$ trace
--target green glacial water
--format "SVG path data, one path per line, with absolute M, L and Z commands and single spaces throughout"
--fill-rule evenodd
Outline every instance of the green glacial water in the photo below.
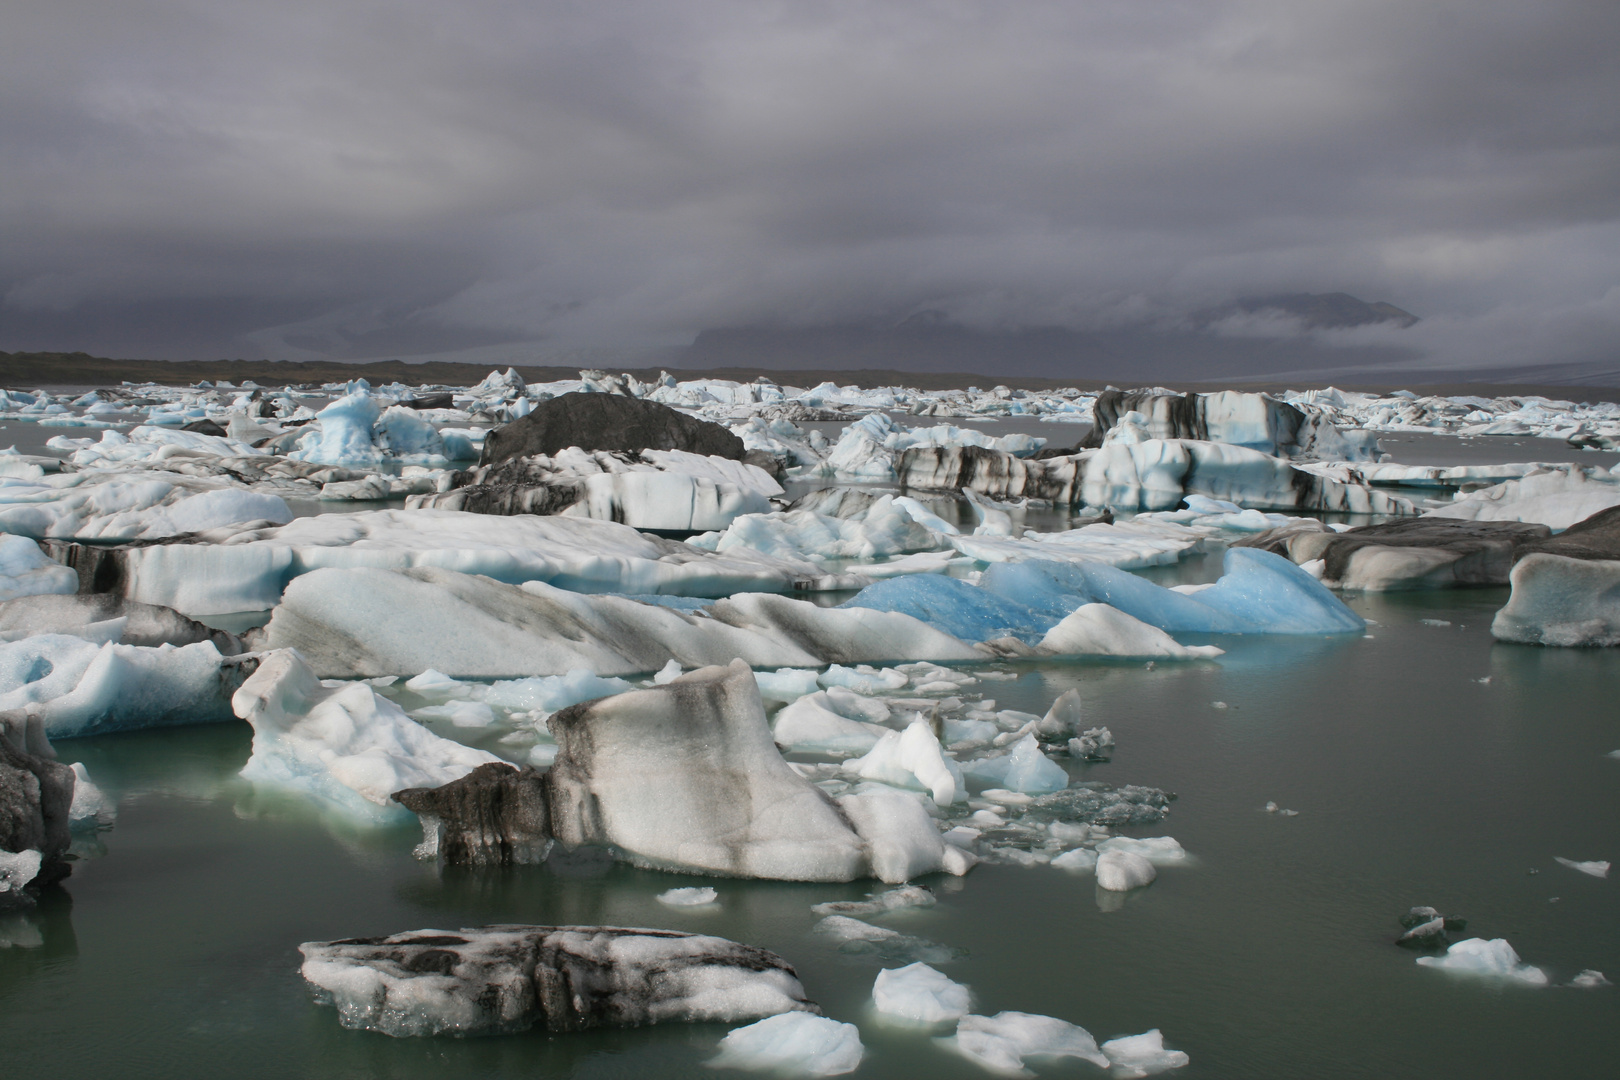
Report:
M 940 903 L 873 920 L 969 953 L 941 969 L 973 989 L 979 1013 L 1022 1009 L 1085 1025 L 1099 1040 L 1156 1027 L 1192 1060 L 1177 1078 L 1613 1077 L 1620 1069 L 1620 990 L 1560 986 L 1588 967 L 1620 980 L 1620 878 L 1599 881 L 1553 862 L 1620 857 L 1620 716 L 1620 652 L 1494 645 L 1487 626 L 1506 589 L 1351 599 L 1374 624 L 1367 639 L 1224 638 L 1220 663 L 1041 663 L 1008 667 L 1019 679 L 974 686 L 1004 707 L 1040 712 L 1064 689 L 1080 688 L 1090 722 L 1111 726 L 1119 744 L 1111 762 L 1072 766 L 1075 777 L 1160 786 L 1179 795 L 1164 823 L 1127 833 L 1176 836 L 1193 857 L 1117 903 L 1100 902 L 1092 878 L 1043 867 L 979 866 L 963 879 L 927 878 Z M 1 918 L 0 1013 L 0 1077 L 14 1078 L 259 1077 L 720 1077 L 707 1065 L 724 1025 L 466 1039 L 399 1039 L 341 1029 L 332 1010 L 314 1006 L 297 974 L 300 941 L 503 922 L 615 924 L 711 932 L 772 949 L 788 959 L 829 1016 L 859 1024 L 868 1053 L 857 1077 L 986 1077 L 920 1032 L 887 1026 L 868 1012 L 877 959 L 849 955 L 810 933 L 813 903 L 862 897 L 869 887 L 718 881 L 640 871 L 584 855 L 540 867 L 456 872 L 413 860 L 416 829 L 362 830 L 330 820 L 300 801 L 262 795 L 235 776 L 250 752 L 245 723 L 61 741 L 119 805 L 119 821 L 39 910 Z M 1423 968 L 1393 943 L 1401 913 L 1420 903 L 1469 918 L 1468 936 L 1502 937 L 1553 978 L 1550 988 L 1504 985 Z M 658 904 L 658 891 L 708 882 L 720 890 L 718 911 L 683 911 Z M 1041 1076 L 1102 1076 L 1088 1063 L 1036 1066 Z M 1299 815 L 1265 814 L 1268 799 Z

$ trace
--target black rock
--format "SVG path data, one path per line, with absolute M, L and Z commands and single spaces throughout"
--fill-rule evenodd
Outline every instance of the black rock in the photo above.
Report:
M 430 394 L 400 401 L 399 405 L 418 410 L 441 409 L 454 408 L 454 394 L 449 392 Z
M 743 461 L 746 452 L 742 440 L 723 426 L 691 417 L 656 402 L 613 394 L 571 393 L 537 404 L 531 413 L 487 434 L 479 464 L 496 464 L 518 456 L 553 455 L 566 448 L 635 452 L 648 449 L 679 450 Z
M 1415 517 L 1333 532 L 1313 523 L 1290 524 L 1240 540 L 1235 546 L 1253 546 L 1281 554 L 1297 563 L 1324 559 L 1323 582 L 1334 583 L 1359 580 L 1352 564 L 1357 553 L 1367 549 L 1389 548 L 1426 549 L 1437 552 L 1449 564 L 1452 583 L 1468 585 L 1506 585 L 1511 566 L 1523 546 L 1541 541 L 1551 533 L 1545 524 L 1502 521 L 1475 521 L 1438 517 Z
M 1558 535 L 1524 541 L 1514 548 L 1513 557 L 1515 561 L 1533 553 L 1543 553 L 1584 560 L 1620 560 L 1620 506 L 1614 506 L 1601 511 L 1573 525 Z
M 419 855 L 437 854 L 451 865 L 538 863 L 544 860 L 552 845 L 546 776 L 531 767 L 520 769 L 507 763 L 487 763 L 462 778 L 436 788 L 412 788 L 393 793 L 392 798 L 420 817 L 426 838 Z
M 214 421 L 204 418 L 185 425 L 180 430 L 218 437 L 229 437 L 226 429 Z
M 821 1012 L 806 996 L 793 968 L 773 952 L 716 937 L 657 930 L 594 926 L 494 925 L 451 932 L 426 930 L 381 937 L 304 943 L 302 973 L 319 1003 L 336 1006 L 342 1026 L 396 1036 L 496 1034 L 539 1028 L 554 1033 L 601 1027 L 633 1027 L 665 1022 L 740 1022 L 793 1011 Z
M 0 712 L 0 850 L 16 853 L 32 850 L 41 852 L 41 868 L 29 887 L 33 890 L 67 877 L 71 866 L 62 858 L 71 843 L 69 814 L 75 782 L 74 771 L 54 760 L 54 753 L 44 733 L 42 718 L 19 711 Z

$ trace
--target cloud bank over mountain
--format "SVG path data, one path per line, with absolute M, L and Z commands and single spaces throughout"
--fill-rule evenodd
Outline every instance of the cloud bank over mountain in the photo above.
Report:
M 124 356 L 279 358 L 457 355 L 518 359 L 676 356 L 703 331 L 734 327 L 780 335 L 859 326 L 885 333 L 923 317 L 990 338 L 1065 331 L 1089 341 L 1196 340 L 1211 374 L 1242 374 L 1242 343 L 1294 342 L 1304 363 L 1460 369 L 1616 364 L 1620 347 L 1620 76 L 1612 60 L 1620 7 L 1597 3 L 1184 0 L 1060 4 L 844 2 L 424 3 L 66 0 L 13 11 L 0 41 L 0 207 L 0 349 L 78 348 Z M 1341 292 L 1414 312 L 1422 321 L 1325 328 L 1230 307 L 1250 298 Z

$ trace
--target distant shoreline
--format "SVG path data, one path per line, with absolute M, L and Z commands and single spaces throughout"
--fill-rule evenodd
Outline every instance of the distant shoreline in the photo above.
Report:
M 511 366 L 529 383 L 578 378 L 579 366 L 500 365 L 433 361 L 416 364 L 395 360 L 370 362 L 186 361 L 129 360 L 94 357 L 84 353 L 0 353 L 0 387 L 27 390 L 48 384 L 82 386 L 116 385 L 126 381 L 189 385 L 201 381 L 257 382 L 269 385 L 318 384 L 364 378 L 374 383 L 438 384 L 470 387 L 493 370 Z M 680 380 L 712 378 L 747 382 L 764 375 L 777 383 L 808 387 L 827 382 L 865 387 L 906 386 L 929 391 L 1005 385 L 1013 389 L 1046 390 L 1070 386 L 1083 390 L 1100 390 L 1108 386 L 1154 385 L 1152 380 L 1134 383 L 1124 379 L 1065 379 L 966 372 L 917 372 L 882 369 L 781 370 L 768 368 L 608 368 L 612 372 L 651 381 L 665 369 Z M 1265 380 L 1173 383 L 1174 390 L 1208 392 L 1222 390 L 1272 391 L 1321 389 L 1331 385 L 1344 390 L 1385 393 L 1402 389 L 1425 395 L 1498 397 L 1535 395 L 1559 400 L 1620 401 L 1620 387 L 1590 387 L 1558 384 L 1451 382 L 1437 384 L 1354 378 L 1345 381 Z

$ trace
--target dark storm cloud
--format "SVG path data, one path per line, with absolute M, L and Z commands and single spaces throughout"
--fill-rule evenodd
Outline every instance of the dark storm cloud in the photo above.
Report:
M 1052 325 L 1091 329 L 1168 321 L 1235 296 L 1338 290 L 1397 303 L 1426 317 L 1397 340 L 1448 366 L 1610 359 L 1620 338 L 1620 83 L 1613 61 L 1620 11 L 1614 3 L 1406 2 L 772 3 L 376 3 L 71 0 L 10 12 L 0 46 L 1 327 L 34 339 L 94 326 L 98 340 L 139 339 L 147 352 L 207 355 L 427 352 L 506 341 L 626 347 L 681 343 L 708 325 L 890 322 L 927 309 L 980 328 Z M 1377 345 L 1394 332 L 1367 328 L 1322 340 Z

